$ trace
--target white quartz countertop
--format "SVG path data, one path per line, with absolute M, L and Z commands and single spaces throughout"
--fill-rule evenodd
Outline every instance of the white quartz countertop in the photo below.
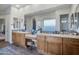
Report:
M 39 36 L 39 35 L 46 36 L 50 36 L 57 37 L 66 38 L 70 38 L 79 39 L 79 35 L 75 35 L 65 34 L 48 34 L 44 33 L 40 33 L 36 35 Z
M 26 33 L 25 38 L 32 39 L 36 39 L 37 37 L 37 35 L 28 34 L 28 36 Z
M 12 32 L 19 33 L 29 33 L 31 32 L 26 32 L 18 31 L 14 31 Z

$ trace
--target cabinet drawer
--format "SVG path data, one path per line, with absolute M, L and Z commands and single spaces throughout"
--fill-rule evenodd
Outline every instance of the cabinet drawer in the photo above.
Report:
M 61 42 L 62 40 L 62 38 L 60 38 L 48 36 L 47 38 L 46 36 L 46 40 L 49 42 Z

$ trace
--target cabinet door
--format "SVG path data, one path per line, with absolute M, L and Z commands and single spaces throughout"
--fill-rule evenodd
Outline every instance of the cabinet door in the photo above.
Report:
M 25 42 L 25 34 L 21 34 L 23 33 L 19 34 L 19 45 L 23 47 L 26 47 Z
M 74 39 L 64 38 L 63 41 L 63 54 L 66 55 L 79 55 L 79 39 Z
M 16 33 L 16 45 L 19 45 L 20 43 L 20 34 L 18 33 Z
M 47 47 L 48 49 L 47 50 L 48 54 L 61 55 L 62 53 L 62 40 L 63 39 L 59 38 L 49 36 L 45 39 L 47 39 Z
M 14 44 L 15 41 L 15 33 L 12 33 L 12 40 Z
M 45 36 L 37 36 L 37 47 L 40 53 L 44 53 L 45 47 Z
M 15 45 L 17 42 L 16 37 L 17 39 L 16 34 L 17 33 L 12 33 L 12 40 Z

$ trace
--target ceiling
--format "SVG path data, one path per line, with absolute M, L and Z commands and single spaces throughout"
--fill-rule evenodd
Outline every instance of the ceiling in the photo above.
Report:
M 66 8 L 66 9 L 71 7 L 71 5 L 69 4 L 65 5 L 65 4 L 61 5 L 60 5 L 56 7 L 43 10 L 37 12 L 26 14 L 27 17 L 35 15 L 40 15 L 38 14 L 42 15 L 40 14 L 50 13 L 60 9 L 64 9 L 63 8 L 65 9 Z M 65 8 L 64 8 L 64 7 L 65 7 Z
M 29 5 L 33 5 L 31 4 L 12 4 L 13 5 L 9 4 L 0 4 L 0 15 L 2 13 L 12 6 L 19 9 Z M 49 8 L 51 9 L 47 9 L 46 11 L 44 10 L 45 11 L 41 10 L 43 11 L 39 11 L 33 14 L 37 14 L 41 13 L 39 14 L 48 12 L 58 9 L 56 8 Z M 70 5 L 64 5 L 68 7 Z M 16 5 L 17 5 L 19 6 L 17 7 Z M 32 13 L 31 15 L 33 15 Z M 63 7 L 63 6 L 62 5 L 62 7 Z
M 22 8 L 26 6 L 30 5 L 32 4 L 12 4 L 12 6 L 18 9 Z
M 0 11 L 3 11 L 10 7 L 10 4 L 0 4 Z
M 32 4 L 11 4 L 13 5 L 9 4 L 0 4 L 0 12 L 3 11 L 4 11 L 12 6 L 18 8 L 18 9 L 26 6 L 30 5 Z

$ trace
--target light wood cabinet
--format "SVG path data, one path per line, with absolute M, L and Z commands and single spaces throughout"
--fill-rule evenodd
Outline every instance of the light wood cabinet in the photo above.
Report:
M 69 37 L 69 38 L 66 37 L 66 38 L 65 37 L 57 37 L 57 36 L 47 36 L 47 35 L 39 35 L 39 36 L 37 36 L 37 44 L 39 45 L 37 47 L 39 52 L 40 51 L 40 53 L 44 54 L 44 53 L 49 55 L 79 55 L 79 39 L 78 38 L 71 38 Z M 41 50 L 41 51 L 40 50 Z
M 57 55 L 62 54 L 62 40 L 63 39 L 54 37 L 48 36 L 37 36 L 37 41 L 38 47 L 37 45 L 38 51 L 39 53 L 46 54 L 52 54 L 56 55 L 57 53 Z
M 44 55 L 45 51 L 45 36 L 37 36 L 37 45 L 39 53 L 43 53 Z
M 22 47 L 26 47 L 25 42 L 25 33 L 21 33 L 13 32 L 12 34 L 12 38 L 13 44 L 18 45 Z
M 18 44 L 23 47 L 26 47 L 25 42 L 25 34 L 20 33 L 18 39 Z
M 16 37 L 16 33 L 13 32 L 12 35 L 12 39 L 13 43 L 16 43 L 16 39 L 15 41 Z
M 63 54 L 66 55 L 79 55 L 79 39 L 73 39 L 67 38 L 63 38 Z
M 66 35 L 66 38 L 62 36 L 63 37 L 52 36 L 48 35 L 50 36 L 46 35 L 37 35 L 37 39 L 36 37 L 37 41 L 37 48 L 39 53 L 43 54 L 56 55 L 79 55 L 79 39 L 77 38 L 71 38 L 69 37 L 68 39 Z M 26 47 L 25 41 L 26 43 L 25 38 L 25 33 L 19 33 L 13 32 L 12 35 L 13 43 L 22 47 Z M 27 35 L 28 35 L 28 34 L 27 33 Z
M 62 38 L 52 37 L 53 36 L 49 36 L 45 39 L 47 39 L 47 46 L 48 50 L 47 48 L 47 53 L 50 54 L 61 55 L 62 53 Z

